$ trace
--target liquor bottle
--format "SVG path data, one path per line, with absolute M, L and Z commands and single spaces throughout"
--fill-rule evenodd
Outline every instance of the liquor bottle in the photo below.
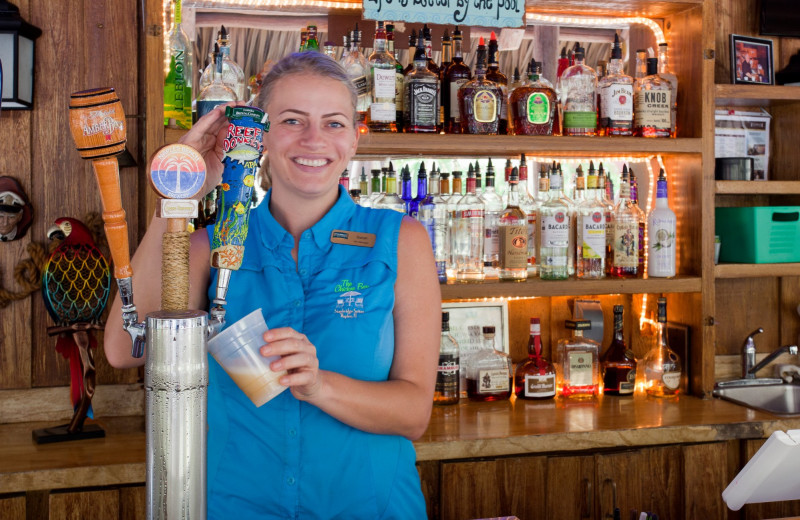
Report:
M 329 40 L 324 42 L 324 54 L 336 62 L 336 56 L 335 43 Z
M 647 76 L 640 81 L 638 89 L 635 93 L 635 110 L 634 127 L 635 135 L 642 137 L 655 138 L 668 138 L 672 136 L 672 101 L 673 95 L 671 83 L 657 74 L 658 58 L 647 58 Z
M 416 49 L 418 40 L 418 34 L 413 28 L 409 36 L 409 50 L 408 54 L 409 58 L 409 62 L 403 71 L 404 76 L 414 69 L 415 67 L 413 59 L 414 55 L 414 49 Z
M 647 226 L 649 239 L 648 250 L 648 276 L 653 277 L 674 277 L 676 273 L 676 214 L 669 208 L 668 199 L 668 188 L 664 170 L 661 167 L 657 183 L 657 194 L 655 208 L 649 213 Z
M 646 217 L 639 206 L 638 195 L 638 181 L 634 173 L 632 165 L 629 169 L 630 200 L 632 204 L 639 209 L 643 217 L 639 224 L 638 259 L 640 276 L 643 276 L 645 267 L 644 263 L 645 259 L 645 233 Z
M 633 132 L 633 78 L 624 73 L 619 35 L 615 33 L 615 39 L 608 68 L 607 74 L 598 81 L 598 92 L 600 109 L 597 134 L 611 136 L 631 136 Z
M 552 135 L 554 122 L 556 118 L 556 112 L 557 98 L 555 90 L 550 82 L 541 76 L 541 64 L 532 59 L 532 72 L 527 83 L 517 88 L 511 93 L 510 102 L 514 131 L 518 135 Z
M 505 135 L 508 133 L 508 113 L 507 102 L 508 94 L 507 90 L 508 86 L 508 80 L 506 75 L 499 70 L 498 44 L 494 30 L 490 35 L 490 40 L 488 46 L 488 68 L 486 74 L 486 79 L 495 83 L 500 87 L 502 94 L 499 105 L 499 119 L 498 134 Z
M 520 363 L 516 369 L 514 379 L 514 390 L 517 398 L 538 400 L 555 398 L 556 390 L 556 371 L 552 364 L 542 356 L 541 331 L 540 318 L 530 318 L 530 334 L 528 346 L 528 359 Z
M 428 70 L 433 73 L 438 77 L 440 70 L 438 66 L 432 58 L 432 34 L 430 28 L 425 24 L 421 32 L 422 33 L 426 59 Z
M 367 116 L 367 125 L 371 131 L 380 132 L 397 132 L 396 119 L 396 103 L 395 88 L 396 84 L 394 59 L 386 50 L 386 34 L 383 21 L 378 21 L 374 41 L 374 49 L 369 58 L 370 74 L 372 81 L 372 101 Z
M 558 90 L 563 113 L 561 124 L 563 136 L 596 136 L 597 120 L 597 104 L 596 93 L 597 81 L 595 71 L 584 64 L 584 49 L 578 46 L 575 53 L 575 65 L 567 68 L 559 80 L 559 86 Z
M 484 269 L 485 274 L 489 276 L 493 276 L 497 274 L 497 270 L 499 266 L 500 241 L 499 232 L 499 219 L 504 208 L 503 199 L 496 193 L 494 171 L 490 158 L 486 178 L 486 185 L 484 193 L 478 195 L 484 206 L 484 229 L 483 233 L 484 243 L 483 255 Z M 479 192 L 479 173 L 476 160 L 476 168 L 473 173 L 476 181 L 476 192 Z
M 474 352 L 468 357 L 466 376 L 467 395 L 471 401 L 486 402 L 504 400 L 510 397 L 512 390 L 513 380 L 511 360 L 506 354 L 496 349 L 495 340 L 495 326 L 483 326 L 484 348 Z
M 493 82 L 486 79 L 486 49 L 482 36 L 478 44 L 475 78 L 463 84 L 457 92 L 462 133 L 496 135 L 499 127 L 499 112 L 503 94 L 501 88 Z
M 595 279 L 605 277 L 606 235 L 606 208 L 596 199 L 597 183 L 598 178 L 592 162 L 586 178 L 587 190 L 590 194 L 576 205 L 576 277 L 581 278 Z M 576 191 L 582 187 L 576 186 Z
M 360 188 L 349 189 L 349 194 L 351 198 L 356 204 L 361 205 L 361 192 Z
M 164 83 L 164 125 L 186 129 L 192 128 L 192 89 L 193 71 L 192 45 L 181 24 L 181 0 L 173 0 L 173 24 L 167 36 L 167 44 L 165 48 L 169 61 L 169 68 Z
M 397 187 L 395 173 L 393 170 L 387 171 L 386 180 L 386 188 L 385 192 L 375 204 L 375 207 L 394 210 L 406 214 L 406 206 L 405 202 L 397 193 Z
M 660 397 L 671 397 L 679 394 L 682 373 L 680 357 L 668 346 L 667 329 L 666 298 L 660 297 L 658 301 L 657 338 L 653 347 L 645 356 L 642 361 L 644 368 L 644 385 L 646 393 L 651 396 Z
M 474 170 L 476 181 L 476 193 L 480 196 L 483 192 L 483 184 L 479 162 L 476 158 L 474 165 Z
M 603 375 L 604 395 L 613 395 L 618 396 L 633 395 L 636 379 L 636 361 L 632 350 L 628 349 L 624 340 L 623 323 L 623 313 L 624 307 L 616 304 L 613 309 L 614 315 L 614 334 L 612 342 L 601 358 L 601 364 Z
M 427 173 L 423 162 L 421 163 L 417 175 L 417 193 L 412 200 L 411 205 L 411 210 L 409 215 L 415 218 L 419 219 L 419 213 L 421 205 L 428 197 L 428 182 Z
M 392 57 L 394 61 L 395 73 L 395 89 L 396 111 L 396 123 L 398 132 L 404 131 L 404 105 L 405 101 L 404 96 L 404 89 L 405 77 L 402 65 L 398 62 L 394 41 L 394 24 L 390 23 L 386 23 L 387 51 Z
M 528 276 L 537 275 L 538 269 L 536 258 L 536 245 L 538 214 L 538 207 L 536 199 L 531 194 L 528 188 L 528 179 L 527 166 L 524 153 L 522 153 L 518 169 L 519 182 L 518 189 L 520 196 L 520 208 L 526 213 L 527 223 L 528 256 L 527 263 Z
M 547 201 L 540 206 L 540 228 L 538 249 L 539 275 L 541 279 L 558 280 L 567 279 L 569 275 L 568 268 L 569 251 L 571 247 L 571 206 L 561 197 L 562 177 L 553 168 L 550 173 L 549 194 Z
M 198 119 L 210 112 L 219 105 L 237 100 L 236 93 L 222 81 L 222 56 L 219 51 L 219 47 L 215 42 L 214 59 L 216 69 L 211 83 L 202 90 L 199 94 L 196 102 Z
M 677 117 L 678 95 L 678 80 L 676 75 L 671 71 L 669 63 L 668 44 L 665 42 L 658 45 L 658 75 L 663 79 L 669 82 L 671 86 L 671 118 L 670 137 L 677 137 Z
M 414 58 L 415 68 L 405 77 L 404 94 L 404 128 L 407 133 L 434 133 L 438 131 L 439 109 L 438 105 L 439 87 L 438 75 L 428 70 L 423 39 L 419 35 Z
M 517 171 L 512 170 L 509 182 L 509 187 L 507 195 L 507 204 L 500 215 L 498 228 L 499 240 L 499 264 L 498 275 L 500 280 L 525 281 L 528 276 L 528 222 L 526 213 L 520 208 L 520 195 L 518 187 L 519 180 Z M 490 178 L 487 173 L 487 183 Z M 492 185 L 495 177 L 492 175 Z
M 575 331 L 571 338 L 563 338 L 557 342 L 556 365 L 558 393 L 561 397 L 581 399 L 591 398 L 599 394 L 599 344 L 590 339 L 583 337 L 583 330 L 591 330 L 591 322 L 587 320 L 565 320 L 565 328 Z
M 344 64 L 346 59 L 350 52 L 351 45 L 350 38 L 350 34 L 344 34 L 343 39 L 342 54 L 339 61 L 342 65 Z
M 458 99 L 458 92 L 460 87 L 472 79 L 471 69 L 463 62 L 462 39 L 462 34 L 457 25 L 453 34 L 453 55 L 452 62 L 443 73 L 443 78 L 441 87 L 442 99 L 442 105 L 445 119 L 443 128 L 445 133 L 461 133 L 461 121 Z
M 566 47 L 562 47 L 557 64 L 557 72 L 556 83 L 562 77 L 563 73 L 570 65 Z
M 605 256 L 605 272 L 606 276 L 611 276 L 611 259 L 613 255 L 613 241 L 614 237 L 613 220 L 614 203 L 612 198 L 609 198 L 609 194 L 613 194 L 610 177 L 606 173 L 601 162 L 598 169 L 597 176 L 598 184 L 597 199 L 604 209 L 606 229 L 605 233 L 606 237 Z
M 359 180 L 359 187 L 362 193 L 362 196 L 367 197 L 370 195 L 369 186 L 369 182 L 364 168 L 366 167 L 362 166 L 360 175 Z
M 449 33 L 449 29 L 445 28 L 442 38 L 442 60 L 439 66 L 439 83 L 440 87 L 439 94 L 439 121 L 438 126 L 440 131 L 445 131 L 445 119 L 444 94 L 445 76 L 447 68 L 452 64 L 452 40 Z
M 403 200 L 406 214 L 411 216 L 414 209 L 410 168 L 406 164 L 401 170 L 400 198 Z M 420 166 L 424 169 L 424 164 Z
M 446 204 L 448 219 L 447 223 L 448 235 L 450 239 L 449 245 L 450 245 L 447 262 L 447 276 L 448 280 L 457 280 L 456 256 L 455 252 L 457 245 L 456 231 L 457 231 L 456 221 L 457 211 L 457 204 L 460 200 L 462 196 L 460 193 L 461 189 L 461 178 L 462 172 L 456 170 L 452 172 L 452 191 L 449 186 L 444 186 L 445 180 L 443 180 L 441 192 Z M 465 392 L 465 386 L 462 390 Z
M 371 169 L 370 173 L 371 177 L 370 201 L 372 207 L 378 207 L 377 204 L 379 200 L 383 197 L 384 193 L 381 187 L 381 177 L 382 171 L 379 169 Z
M 620 185 L 620 193 L 612 217 L 613 240 L 612 253 L 608 260 L 611 264 L 610 269 L 610 276 L 618 278 L 636 278 L 642 276 L 639 266 L 639 227 L 644 219 L 641 209 L 630 201 L 630 188 L 627 168 L 624 164 Z
M 522 78 L 519 71 L 519 68 L 515 66 L 510 83 L 509 84 L 507 90 L 506 104 L 507 112 L 508 129 L 507 131 L 508 135 L 516 135 L 514 131 L 514 122 L 511 104 L 511 97 L 513 93 L 523 82 Z M 527 81 L 527 77 L 530 74 L 526 74 L 526 83 Z
M 441 335 L 439 357 L 433 402 L 437 405 L 448 405 L 457 404 L 460 396 L 459 385 L 459 345 L 450 333 L 449 324 L 449 313 L 445 311 L 442 314 L 442 331 Z
M 343 58 L 342 65 L 355 88 L 357 95 L 356 109 L 359 123 L 365 123 L 368 112 L 372 103 L 372 75 L 368 61 L 360 49 L 361 33 L 358 29 L 357 23 L 351 34 L 351 47 L 347 57 Z
M 437 270 L 437 275 L 440 283 L 446 283 L 448 258 L 450 253 L 450 235 L 448 225 L 448 218 L 447 201 L 440 195 L 440 187 L 447 179 L 441 179 L 439 172 L 431 171 L 428 197 L 420 204 L 419 219 L 429 231 Z
M 339 180 L 339 185 L 343 187 L 345 191 L 350 191 L 349 185 L 350 185 L 349 171 L 346 168 L 341 174 Z
M 222 72 L 222 81 L 236 93 L 238 101 L 247 101 L 245 75 L 241 67 L 234 61 L 230 57 L 230 49 L 228 33 L 223 24 L 217 34 L 217 42 L 220 51 L 223 57 Z M 198 92 L 211 83 L 215 69 L 212 53 L 212 62 L 203 72 L 200 78 Z
M 598 60 L 596 70 L 598 81 L 603 78 L 608 74 L 608 62 L 604 60 Z
M 485 276 L 483 256 L 485 227 L 484 218 L 484 204 L 476 193 L 474 172 L 467 177 L 467 192 L 456 204 L 454 223 L 455 228 L 454 233 L 453 246 L 457 280 L 463 282 L 482 282 Z
M 307 36 L 306 40 L 302 49 L 304 51 L 315 51 L 319 52 L 320 49 L 319 44 L 317 37 L 317 26 L 314 24 L 309 24 L 307 27 Z
M 299 44 L 298 52 L 302 52 L 305 50 L 306 40 L 307 42 L 308 32 L 307 27 L 305 28 L 301 28 L 300 45 Z

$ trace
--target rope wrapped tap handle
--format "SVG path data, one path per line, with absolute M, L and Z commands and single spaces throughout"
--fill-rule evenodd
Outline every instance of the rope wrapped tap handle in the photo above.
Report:
M 181 144 L 172 144 L 161 148 L 154 155 L 150 165 L 150 183 L 155 192 L 161 197 L 157 206 L 157 216 L 168 219 L 167 230 L 162 239 L 162 293 L 161 304 L 162 310 L 174 311 L 187 309 L 189 300 L 189 250 L 190 242 L 186 219 L 198 217 L 198 200 L 191 198 L 198 194 L 204 185 L 206 174 L 206 166 L 203 157 L 192 147 Z

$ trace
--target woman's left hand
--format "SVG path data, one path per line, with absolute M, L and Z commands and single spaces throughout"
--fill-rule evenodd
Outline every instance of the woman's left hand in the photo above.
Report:
M 281 359 L 272 362 L 270 366 L 272 370 L 277 371 L 286 370 L 288 373 L 280 378 L 279 383 L 290 388 L 292 394 L 299 400 L 308 401 L 318 395 L 322 386 L 321 376 L 315 347 L 306 336 L 289 327 L 272 329 L 263 334 L 263 338 L 267 344 L 260 349 L 262 356 L 281 356 Z

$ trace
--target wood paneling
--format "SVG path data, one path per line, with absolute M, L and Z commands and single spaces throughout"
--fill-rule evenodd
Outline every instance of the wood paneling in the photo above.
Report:
M 682 447 L 683 457 L 683 492 L 685 504 L 684 513 L 671 515 L 667 518 L 700 518 L 710 520 L 723 520 L 726 516 L 726 508 L 721 499 L 721 494 L 729 482 L 727 465 L 729 446 L 726 442 L 690 445 Z
M 596 502 L 595 498 L 596 490 L 594 471 L 594 458 L 590 456 L 573 456 L 569 457 L 547 457 L 546 505 L 545 512 L 547 520 L 571 520 L 595 517 Z
M 0 520 L 26 520 L 26 500 L 24 495 L 22 496 L 0 498 Z
M 715 82 L 721 84 L 731 83 L 730 62 L 730 34 L 758 37 L 758 12 L 755 6 L 755 2 L 750 0 L 715 0 L 716 12 L 716 49 L 715 72 Z
M 780 325 L 778 313 L 764 313 L 763 309 L 776 309 L 779 301 L 779 282 L 777 278 L 750 278 L 746 279 L 724 279 L 716 281 L 717 333 L 716 354 L 740 354 L 743 342 L 748 334 L 760 327 L 765 331 L 759 334 L 755 338 L 756 349 L 760 352 L 770 352 L 779 346 Z
M 143 485 L 119 488 L 119 503 L 120 507 L 119 514 L 119 520 L 141 520 L 146 518 L 146 487 Z
M 425 499 L 427 516 L 430 519 L 438 519 L 440 516 L 440 465 L 439 461 L 422 461 L 417 463 L 417 468 L 421 482 L 422 492 Z
M 49 513 L 48 520 L 111 520 L 119 517 L 119 492 L 115 490 L 100 490 L 102 491 L 60 492 L 52 493 L 49 498 Z

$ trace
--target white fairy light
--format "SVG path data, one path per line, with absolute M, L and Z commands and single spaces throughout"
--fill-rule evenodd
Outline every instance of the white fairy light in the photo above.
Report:
M 530 12 L 526 12 L 526 18 L 528 22 L 542 22 L 550 24 L 569 26 L 608 27 L 616 27 L 622 24 L 641 24 L 646 26 L 652 30 L 657 41 L 657 44 L 666 43 L 666 40 L 663 31 L 659 25 L 651 19 L 642 17 L 615 17 L 611 18 L 593 17 L 557 16 Z

